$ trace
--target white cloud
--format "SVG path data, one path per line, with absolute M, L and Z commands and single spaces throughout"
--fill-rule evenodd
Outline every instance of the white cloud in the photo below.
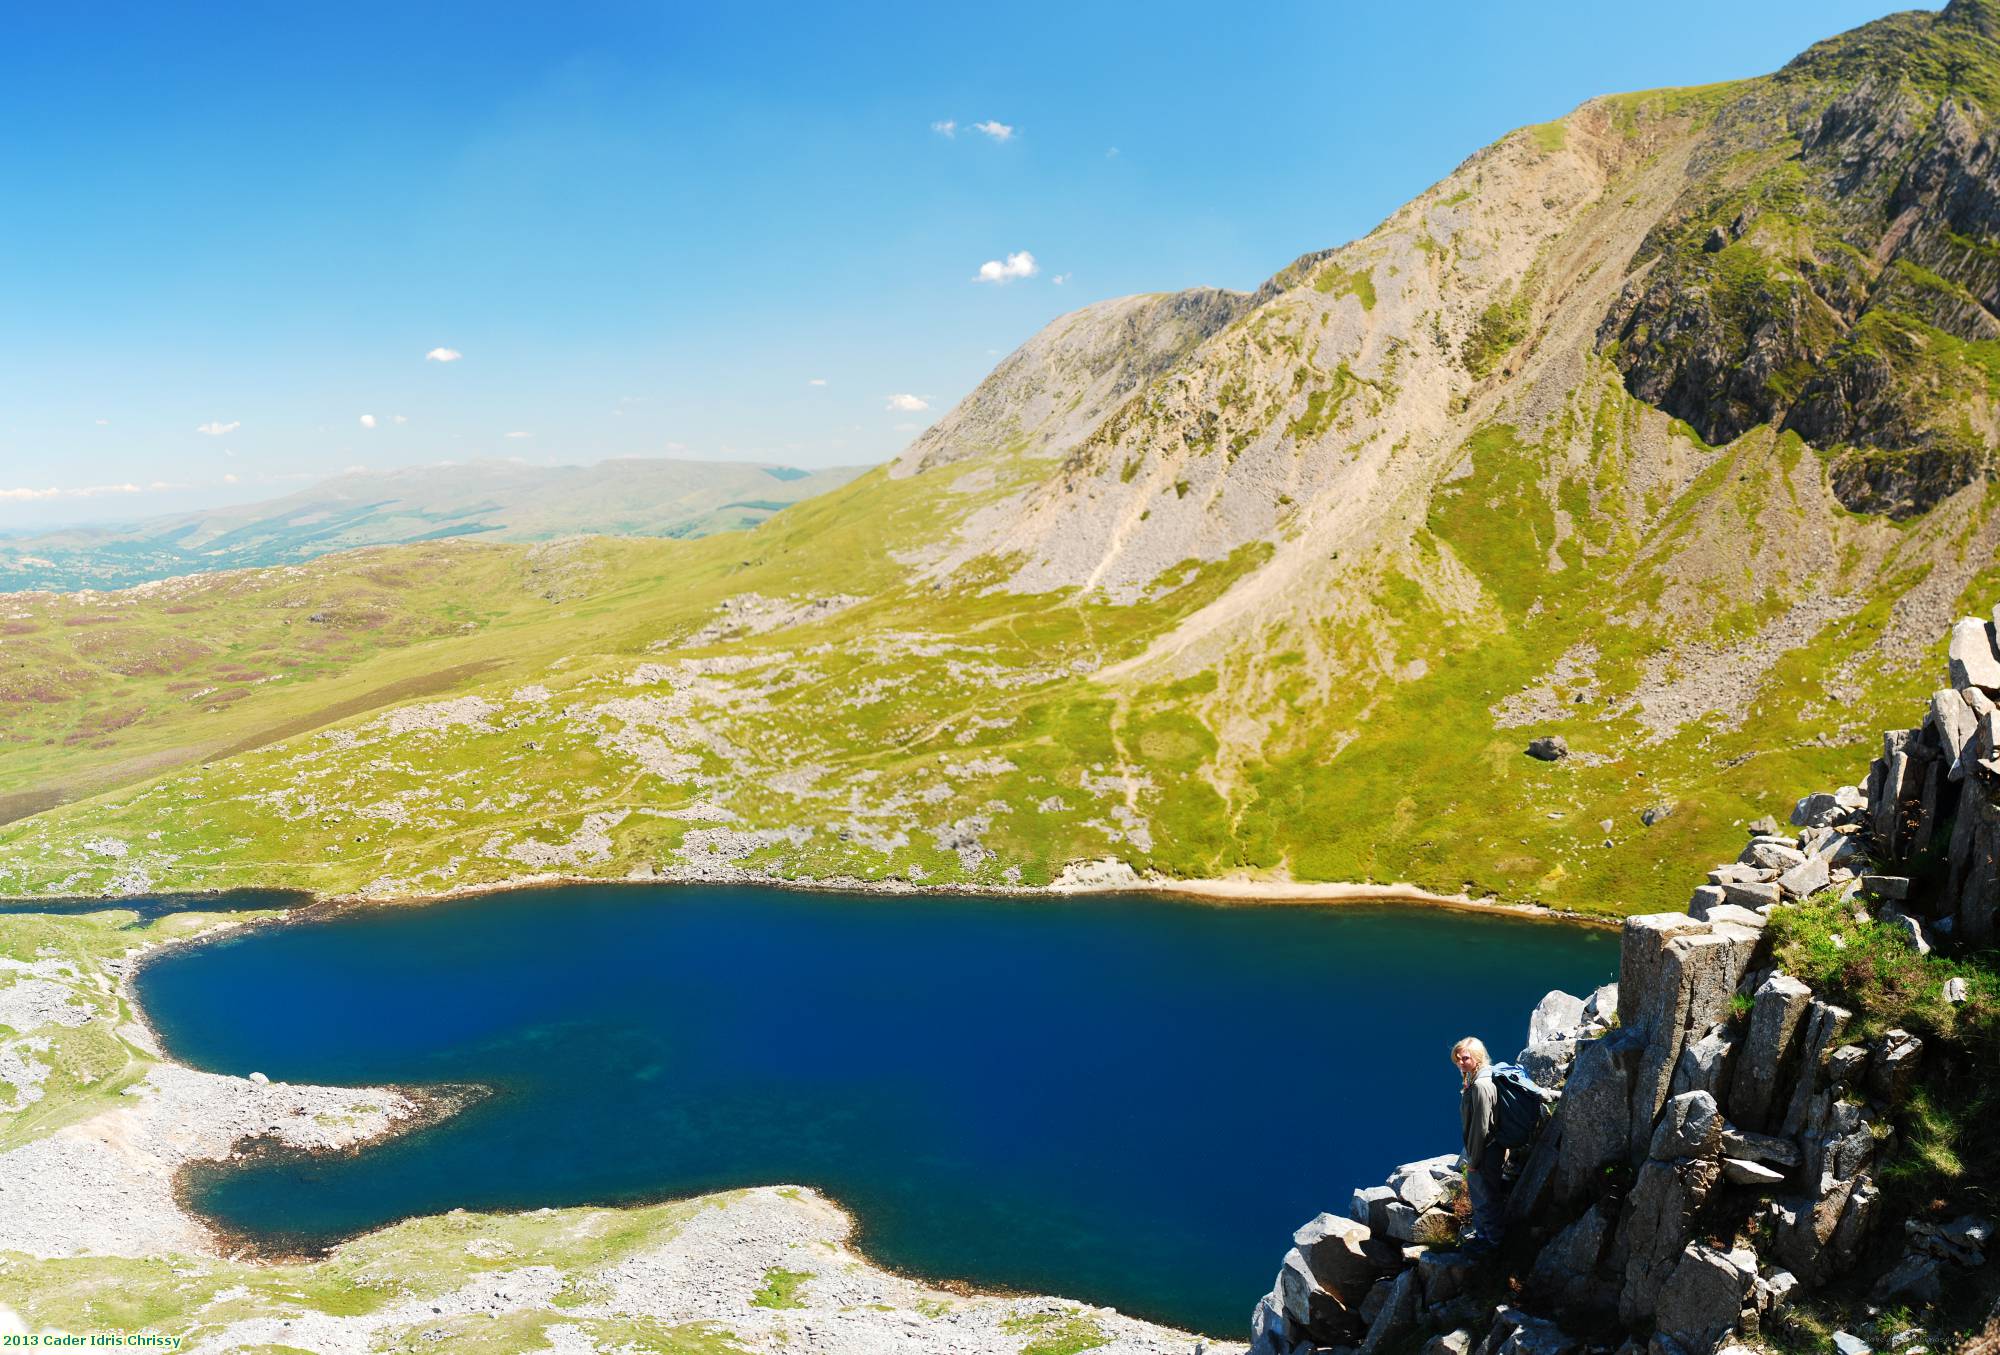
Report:
M 504 436 L 509 439 L 528 439 L 533 437 L 532 432 L 523 430 L 514 430 L 506 433 Z
M 463 356 L 460 351 L 452 348 L 440 346 L 428 351 L 425 355 L 425 360 L 446 363 L 454 362 L 460 360 Z
M 972 124 L 972 128 L 988 136 L 998 142 L 1007 142 L 1016 134 L 1016 127 L 993 120 L 988 120 Z
M 391 417 L 394 424 L 401 425 L 409 423 L 408 417 L 401 414 L 397 414 Z
M 827 378 L 810 378 L 807 383 L 811 387 L 824 387 L 828 385 Z
M 1073 274 L 1067 272 L 1057 275 L 1053 275 L 1050 280 L 1055 285 L 1060 286 L 1065 284 Z
M 224 484 L 233 485 L 239 483 L 239 477 L 233 473 L 225 473 L 222 479 Z
M 664 450 L 675 453 L 686 452 L 689 448 L 688 444 L 678 441 L 669 441 L 664 444 Z
M 209 421 L 197 426 L 196 432 L 211 436 L 223 436 L 241 427 L 241 421 L 235 421 L 224 422 L 218 421 Z
M 364 413 L 359 418 L 359 422 L 362 427 L 366 429 L 372 429 L 376 428 L 378 422 L 375 415 Z
M 0 500 L 15 501 L 28 501 L 55 498 L 88 498 L 111 494 L 135 494 L 147 491 L 134 483 L 122 483 L 71 488 L 50 487 L 44 488 L 21 487 L 0 489 Z M 165 490 L 185 487 L 161 482 L 155 482 L 146 488 L 154 490 Z
M 1024 250 L 1007 255 L 1005 260 L 989 260 L 981 265 L 975 280 L 980 282 L 1003 283 L 1019 278 L 1033 277 L 1040 270 L 1031 252 Z
M 94 421 L 97 426 L 108 426 L 111 421 L 107 418 L 99 418 Z
M 955 120 L 948 120 L 934 121 L 931 125 L 931 131 L 948 138 L 955 138 L 957 127 Z
M 900 393 L 889 396 L 885 408 L 892 411 L 907 412 L 918 412 L 930 409 L 928 400 L 915 394 Z

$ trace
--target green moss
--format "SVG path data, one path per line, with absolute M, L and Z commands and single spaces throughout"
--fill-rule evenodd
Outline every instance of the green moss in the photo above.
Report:
M 1377 300 L 1371 267 L 1352 270 L 1341 269 L 1336 263 L 1328 262 L 1315 277 L 1313 284 L 1315 291 L 1338 297 L 1352 295 L 1358 300 L 1365 311 L 1373 310 Z
M 1508 291 L 1508 293 L 1485 308 L 1464 341 L 1460 359 L 1475 378 L 1483 379 L 1491 373 L 1505 356 L 1528 334 L 1529 300 L 1526 288 Z
M 1004 1319 L 1000 1324 L 1002 1331 L 1031 1338 L 1022 1346 L 1020 1355 L 1074 1355 L 1109 1344 L 1110 1338 L 1095 1321 L 1072 1308 L 1065 1314 L 1036 1313 Z

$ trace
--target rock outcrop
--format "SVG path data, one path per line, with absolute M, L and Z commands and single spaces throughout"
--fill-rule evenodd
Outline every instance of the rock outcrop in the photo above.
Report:
M 1796 1296 L 1844 1279 L 1874 1236 L 1876 1302 L 1929 1303 L 1985 1262 L 1996 1224 L 1972 1212 L 1942 1222 L 1905 1218 L 1901 1257 L 1878 1235 L 1890 1224 L 1877 1174 L 1896 1137 L 1891 1119 L 1924 1073 L 1925 1041 L 1902 1028 L 1854 1039 L 1856 1016 L 1775 965 L 1766 927 L 1775 911 L 1825 892 L 1905 931 L 1913 948 L 1989 944 L 2000 900 L 2000 632 L 1986 620 L 1962 619 L 1951 633 L 1950 686 L 1936 692 L 1919 727 L 1888 732 L 1864 784 L 1801 797 L 1791 812 L 1792 836 L 1761 820 L 1737 861 L 1716 867 L 1685 912 L 1632 916 L 1624 922 L 1618 983 L 1586 999 L 1553 992 L 1536 1005 L 1520 1061 L 1563 1098 L 1522 1164 L 1508 1205 L 1519 1306 L 1475 1301 L 1479 1266 L 1455 1249 L 1461 1161 L 1451 1153 L 1398 1168 L 1386 1186 L 1357 1189 L 1346 1221 L 1325 1215 L 1300 1231 L 1275 1290 L 1256 1307 L 1256 1355 L 1377 1349 L 1425 1335 L 1438 1355 L 1488 1355 L 1618 1348 L 1627 1355 L 1708 1355 L 1757 1330 Z M 1945 1000 L 1967 1000 L 1962 979 Z

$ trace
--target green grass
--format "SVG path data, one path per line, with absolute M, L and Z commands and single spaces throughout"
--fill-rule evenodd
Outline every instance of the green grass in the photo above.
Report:
M 813 1278 L 811 1273 L 773 1267 L 766 1271 L 762 1285 L 749 1301 L 754 1306 L 772 1309 L 800 1309 L 806 1307 L 801 1291 L 806 1283 Z
M 1002 1331 L 1031 1338 L 1021 1348 L 1020 1355 L 1075 1355 L 1108 1344 L 1110 1338 L 1096 1322 L 1074 1308 L 1063 1314 L 1035 1313 L 1002 1320 Z

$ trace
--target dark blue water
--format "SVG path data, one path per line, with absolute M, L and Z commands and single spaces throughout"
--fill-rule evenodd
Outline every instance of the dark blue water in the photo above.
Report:
M 1521 1044 L 1530 1007 L 1551 986 L 1581 993 L 1614 976 L 1612 933 L 1414 908 L 1222 908 L 1128 896 L 1059 903 L 815 895 L 735 888 L 563 887 L 414 908 L 374 909 L 252 932 L 172 953 L 142 971 L 138 993 L 174 1056 L 211 1070 L 315 1083 L 486 1083 L 496 1093 L 443 1124 L 345 1158 L 254 1163 L 199 1184 L 196 1205 L 229 1228 L 280 1246 L 318 1246 L 414 1213 L 643 1201 L 758 1183 L 812 1183 L 853 1209 L 873 1258 L 927 1276 L 1071 1296 L 1212 1333 L 1239 1334 L 1298 1223 L 1406 1160 L 1456 1148 L 1458 1086 L 1447 1051 L 1457 1037 L 1476 1032 L 1506 1058 Z

